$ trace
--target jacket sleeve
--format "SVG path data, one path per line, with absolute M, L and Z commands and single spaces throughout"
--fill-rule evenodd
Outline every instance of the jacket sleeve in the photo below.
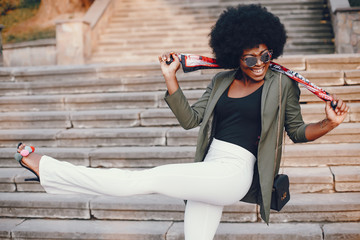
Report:
M 212 91 L 214 79 L 207 87 L 206 90 L 203 94 L 197 101 L 197 102 L 190 106 L 187 99 L 180 88 L 170 96 L 167 91 L 164 99 L 178 120 L 181 126 L 185 129 L 189 129 L 194 128 L 200 125 L 204 116 L 207 105 L 210 95 Z
M 294 80 L 289 79 L 288 84 L 289 82 L 289 88 L 287 92 L 287 97 L 285 105 L 285 129 L 287 133 L 291 140 L 295 143 L 303 142 L 307 142 L 305 134 L 305 130 L 307 126 L 304 122 L 301 113 L 301 109 L 299 101 L 300 95 L 300 90 L 298 85 Z

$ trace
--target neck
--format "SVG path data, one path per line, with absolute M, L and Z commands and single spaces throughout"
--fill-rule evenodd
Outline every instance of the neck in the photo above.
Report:
M 236 79 L 242 83 L 245 87 L 248 87 L 258 85 L 262 85 L 264 81 L 265 80 L 257 81 L 255 80 L 242 73 L 241 74 L 240 73 Z

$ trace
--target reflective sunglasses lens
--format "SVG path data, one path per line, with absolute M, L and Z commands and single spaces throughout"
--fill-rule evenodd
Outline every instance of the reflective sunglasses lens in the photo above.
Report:
M 262 59 L 260 60 L 264 63 L 267 63 L 270 59 L 270 54 L 271 53 L 267 52 L 263 54 L 262 54 L 260 59 Z
M 255 66 L 257 62 L 257 58 L 255 57 L 249 57 L 244 60 L 246 65 L 249 67 L 251 67 Z

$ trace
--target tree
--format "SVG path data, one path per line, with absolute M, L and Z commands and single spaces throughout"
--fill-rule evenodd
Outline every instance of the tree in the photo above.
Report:
M 55 0 L 41 0 L 38 12 L 34 17 L 33 21 L 39 24 L 44 24 L 49 25 L 48 21 L 57 19 L 61 19 L 61 16 L 63 17 L 62 19 L 66 19 L 79 17 L 79 16 L 83 15 L 90 6 L 94 0 L 59 0 L 61 1 Z
M 69 14 L 73 14 L 79 12 L 84 12 L 89 8 L 91 4 L 94 0 L 63 0 L 59 1 L 53 0 L 41 0 L 41 1 L 38 12 L 35 17 L 44 20 L 46 20 L 53 19 L 60 15 Z
M 64 20 L 75 19 L 83 17 L 85 13 L 90 6 L 95 0 L 41 0 L 39 7 L 36 14 L 32 17 L 9 28 L 6 28 L 6 39 L 19 39 L 16 41 L 26 41 L 35 39 L 46 38 L 53 38 L 55 34 L 55 20 Z M 36 1 L 34 0 L 22 0 L 25 2 Z M 11 1 L 9 0 L 0 0 L 1 1 Z M 10 0 L 13 1 L 18 1 L 16 0 Z

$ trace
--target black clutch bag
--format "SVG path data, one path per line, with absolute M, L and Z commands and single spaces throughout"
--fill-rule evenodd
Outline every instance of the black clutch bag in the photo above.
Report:
M 280 211 L 290 199 L 289 184 L 289 179 L 287 175 L 283 174 L 278 174 L 274 180 L 273 188 L 272 191 L 271 204 L 270 208 L 277 211 Z

